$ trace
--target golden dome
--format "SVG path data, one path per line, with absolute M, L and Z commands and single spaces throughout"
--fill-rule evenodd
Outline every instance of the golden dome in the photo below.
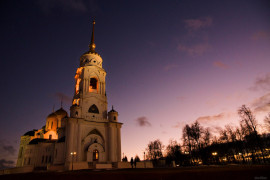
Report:
M 68 117 L 68 114 L 62 107 L 55 112 L 56 115 L 61 117 L 62 118 L 66 117 L 67 115 Z

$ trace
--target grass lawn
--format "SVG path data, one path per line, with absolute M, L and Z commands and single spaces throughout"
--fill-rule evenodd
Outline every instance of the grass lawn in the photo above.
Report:
M 235 179 L 240 180 L 250 180 L 248 179 L 257 180 L 270 180 L 270 165 L 247 165 L 243 166 L 237 165 L 229 165 L 225 166 L 206 166 L 190 167 L 168 168 L 139 169 L 124 169 L 102 170 L 82 170 L 76 171 L 54 172 L 37 172 L 21 174 L 16 174 L 4 175 L 0 176 L 0 180 L 10 180 L 14 179 L 27 180 L 78 180 L 84 179 L 91 180 L 163 180 L 180 179 L 185 180 L 192 179 L 225 180 L 231 180 Z

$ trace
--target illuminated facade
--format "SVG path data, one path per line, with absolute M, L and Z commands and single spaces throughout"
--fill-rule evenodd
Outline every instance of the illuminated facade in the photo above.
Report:
M 102 67 L 102 58 L 95 50 L 96 46 L 94 42 L 94 28 L 95 22 L 93 22 L 93 28 L 91 42 L 89 46 L 90 49 L 80 57 L 80 66 L 77 70 L 75 76 L 75 90 L 69 117 L 67 112 L 62 108 L 50 114 L 47 118 L 46 124 L 42 129 L 30 131 L 25 134 L 21 137 L 21 141 L 17 164 L 17 167 L 28 166 L 40 167 L 57 166 L 61 166 L 70 169 L 72 161 L 76 169 L 80 169 L 95 168 L 96 165 L 102 165 L 109 167 L 114 163 L 121 162 L 121 134 L 120 132 L 122 124 L 118 122 L 118 112 L 113 109 L 107 113 L 107 100 L 105 88 L 105 82 L 106 72 Z

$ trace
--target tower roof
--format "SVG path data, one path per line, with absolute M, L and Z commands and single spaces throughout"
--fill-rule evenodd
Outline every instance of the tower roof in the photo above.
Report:
M 114 110 L 113 105 L 111 111 L 109 111 L 109 113 L 113 112 L 117 112 L 118 111 Z

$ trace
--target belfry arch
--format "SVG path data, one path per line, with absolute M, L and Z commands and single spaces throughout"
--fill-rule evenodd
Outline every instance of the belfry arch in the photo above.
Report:
M 96 105 L 94 104 L 92 105 L 91 105 L 88 111 L 90 113 L 94 113 L 99 114 L 99 111 Z

